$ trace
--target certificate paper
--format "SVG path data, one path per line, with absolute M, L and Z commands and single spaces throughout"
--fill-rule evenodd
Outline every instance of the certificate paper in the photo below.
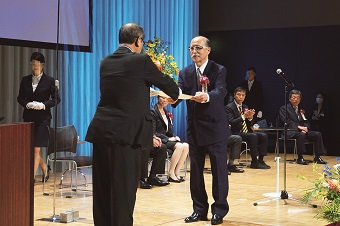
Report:
M 158 95 L 164 97 L 169 98 L 169 96 L 162 91 L 160 90 L 155 90 L 152 88 L 150 88 L 150 97 Z M 187 100 L 192 98 L 193 96 L 185 94 L 181 94 L 178 98 L 178 99 L 182 99 Z

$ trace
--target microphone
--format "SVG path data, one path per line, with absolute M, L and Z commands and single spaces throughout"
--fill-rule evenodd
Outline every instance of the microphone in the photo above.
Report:
M 58 91 L 59 89 L 59 80 L 55 80 L 55 86 L 57 89 Z
M 281 69 L 277 69 L 276 72 L 276 73 L 282 77 L 285 81 L 285 83 L 289 86 L 294 87 L 294 85 L 285 75 Z

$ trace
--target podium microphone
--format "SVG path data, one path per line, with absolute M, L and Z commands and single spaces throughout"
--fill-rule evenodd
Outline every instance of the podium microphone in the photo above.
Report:
M 289 86 L 294 87 L 294 85 L 285 75 L 281 69 L 277 69 L 276 72 L 276 73 L 282 77 L 285 81 L 285 83 Z

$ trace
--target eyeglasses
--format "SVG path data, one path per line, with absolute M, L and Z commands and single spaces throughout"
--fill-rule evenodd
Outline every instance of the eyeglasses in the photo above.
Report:
M 196 46 L 192 46 L 187 49 L 190 51 L 195 51 L 193 50 L 199 51 L 205 48 L 209 48 L 208 47 L 198 46 L 200 45 Z
M 143 46 L 145 43 L 145 42 L 143 38 L 144 37 L 136 37 L 137 38 L 136 41 L 137 44 L 139 38 L 140 39 L 141 39 Z

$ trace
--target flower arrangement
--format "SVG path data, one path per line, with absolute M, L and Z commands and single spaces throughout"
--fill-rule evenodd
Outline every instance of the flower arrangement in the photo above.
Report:
M 207 86 L 210 82 L 207 76 L 203 75 L 201 76 L 200 77 L 200 85 L 202 85 L 202 92 L 203 92 L 207 93 L 208 91 Z
M 179 70 L 177 64 L 174 60 L 174 58 L 171 54 L 167 55 L 167 51 L 169 47 L 170 43 L 171 42 L 164 41 L 163 39 L 155 37 L 154 40 L 149 40 L 149 41 L 145 43 L 145 47 L 144 49 L 146 54 L 148 54 L 159 70 L 164 74 L 169 76 L 175 80 L 177 83 L 177 75 L 179 74 Z
M 316 164 L 313 165 L 313 171 L 319 175 L 319 178 L 314 180 L 310 180 L 303 176 L 299 176 L 299 178 L 309 181 L 314 184 L 314 187 L 305 191 L 305 193 L 301 199 L 306 203 L 313 197 L 317 199 L 322 200 L 322 206 L 320 212 L 315 216 L 318 218 L 322 218 L 326 220 L 330 223 L 340 222 L 340 183 L 339 185 L 340 177 L 340 165 L 339 163 L 331 167 L 326 164 L 324 169 L 322 173 L 318 172 L 318 168 Z M 338 157 L 335 159 L 340 163 L 340 158 Z

